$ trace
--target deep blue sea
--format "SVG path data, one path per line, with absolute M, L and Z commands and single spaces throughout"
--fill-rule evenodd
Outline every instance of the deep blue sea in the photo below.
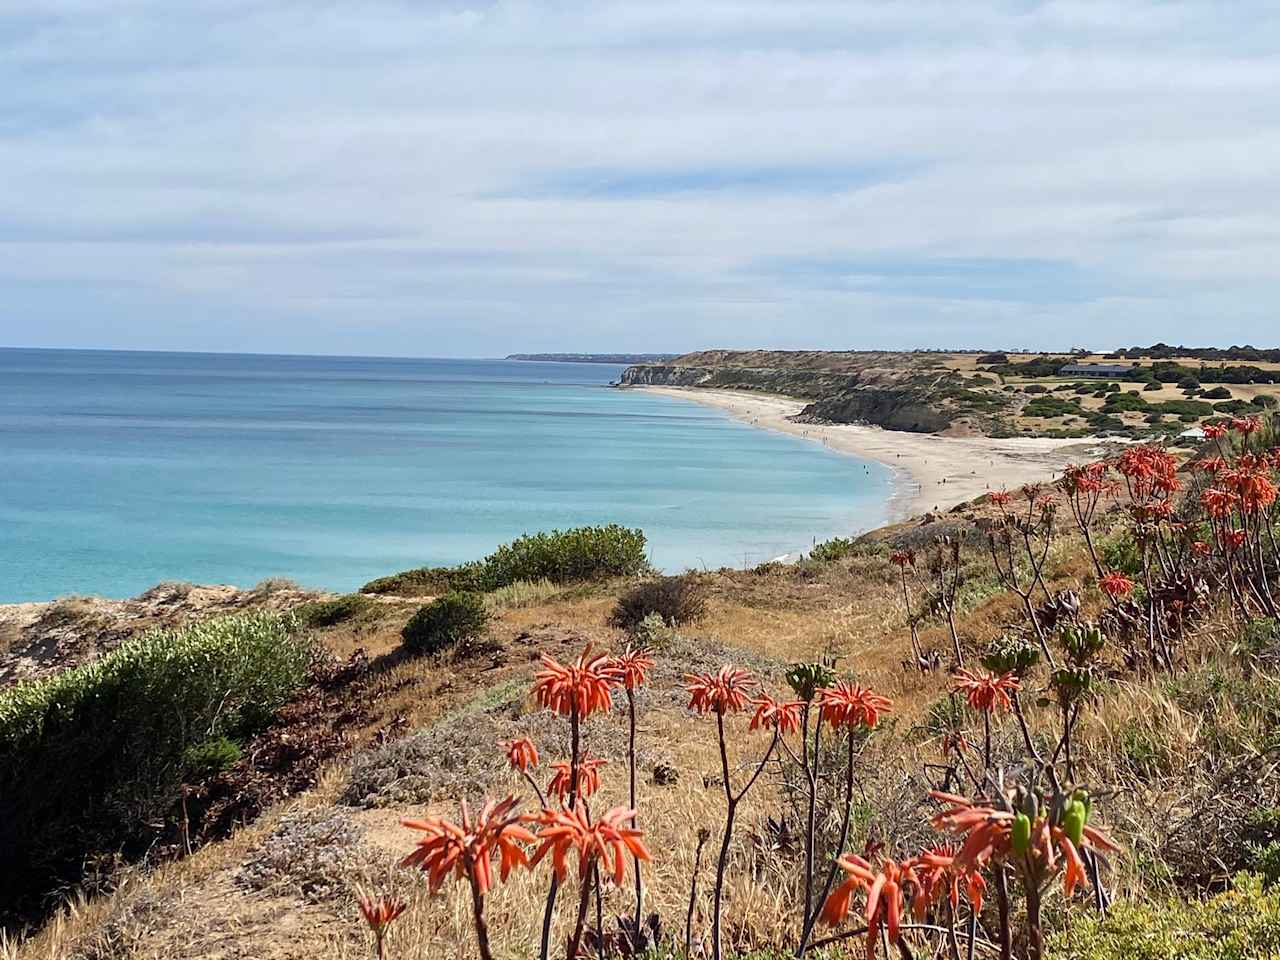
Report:
M 353 358 L 0 349 L 0 602 L 47 599 L 71 593 L 129 597 L 162 580 L 251 585 L 268 576 L 288 577 L 308 586 L 345 590 L 396 570 L 474 559 L 525 532 L 611 522 L 644 528 L 655 564 L 666 570 L 751 564 L 886 521 L 891 472 L 798 439 L 757 429 L 691 402 L 607 387 L 622 372 L 619 366 L 476 360 Z

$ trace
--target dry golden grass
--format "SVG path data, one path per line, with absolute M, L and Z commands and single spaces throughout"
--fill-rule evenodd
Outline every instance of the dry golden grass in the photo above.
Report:
M 680 633 L 691 639 L 658 656 L 657 687 L 645 696 L 639 731 L 641 824 L 656 861 L 645 870 L 646 910 L 659 912 L 667 932 L 681 938 L 699 831 L 706 830 L 694 940 L 703 944 L 709 928 L 709 894 L 724 808 L 713 724 L 687 716 L 679 690 L 682 670 L 712 668 L 720 655 L 763 668 L 777 694 L 783 664 L 832 654 L 861 681 L 895 699 L 894 718 L 869 746 L 862 777 L 870 801 L 878 807 L 877 836 L 902 842 L 924 831 L 922 765 L 938 748 L 917 725 L 948 688 L 947 677 L 903 668 L 910 643 L 897 582 L 883 557 L 852 557 L 840 564 L 762 574 L 727 571 L 702 575 L 711 594 L 705 617 Z M 311 904 L 287 892 L 253 893 L 234 883 L 234 876 L 290 811 L 340 809 L 364 830 L 349 881 L 396 892 L 411 903 L 389 937 L 390 957 L 473 957 L 470 899 L 460 884 L 429 898 L 422 877 L 393 867 L 414 842 L 397 817 L 424 812 L 411 804 L 365 810 L 340 806 L 348 770 L 338 766 L 315 790 L 184 861 L 136 872 L 115 893 L 76 903 L 27 943 L 4 947 L 3 960 L 123 960 L 166 956 L 298 958 L 321 956 L 350 960 L 370 954 L 350 896 Z M 621 583 L 580 588 L 496 611 L 492 648 L 453 658 L 398 661 L 399 630 L 418 602 L 389 602 L 373 616 L 321 632 L 322 641 L 342 656 L 361 646 L 383 669 L 372 692 L 374 709 L 362 737 L 402 715 L 412 728 L 447 727 L 464 740 L 479 729 L 538 730 L 545 761 L 555 758 L 555 721 L 510 698 L 510 691 L 526 689 L 540 651 L 569 659 L 589 640 L 617 649 L 626 639 L 606 623 Z M 1135 855 L 1121 860 L 1113 877 L 1122 890 L 1140 892 L 1152 883 L 1147 860 L 1169 847 L 1168 834 L 1151 820 L 1184 815 L 1177 774 L 1198 765 L 1210 733 L 1260 744 L 1268 733 L 1251 714 L 1224 697 L 1209 732 L 1202 717 L 1170 694 L 1164 681 L 1132 679 L 1112 684 L 1105 699 L 1082 720 L 1075 748 L 1086 778 L 1123 787 L 1102 809 Z M 778 771 L 772 768 L 741 807 L 725 901 L 726 945 L 735 952 L 794 941 L 796 924 L 794 863 L 767 849 L 767 821 L 785 813 Z M 519 873 L 491 895 L 488 914 L 497 957 L 536 956 L 547 874 Z M 961 613 L 960 631 L 970 655 L 1023 618 L 1018 598 L 994 591 Z M 625 718 L 617 709 L 593 734 L 593 749 L 612 758 L 592 807 L 597 810 L 625 802 Z M 1077 585 L 1088 578 L 1091 564 L 1076 543 L 1063 541 L 1050 557 L 1050 587 Z M 748 762 L 764 744 L 738 717 L 730 743 L 735 761 Z M 492 785 L 458 781 L 452 794 L 524 792 L 521 780 L 505 772 Z M 1152 774 L 1133 769 L 1134 743 L 1153 743 L 1169 772 Z M 1227 625 L 1206 626 L 1201 667 L 1230 664 L 1218 641 Z M 1052 740 L 1061 720 L 1028 696 L 1032 732 Z M 571 882 L 560 898 L 553 942 L 563 943 L 577 891 Z M 606 919 L 631 910 L 630 882 L 621 890 L 605 890 Z M 948 630 L 936 621 L 921 629 L 924 646 L 950 650 Z M 1017 730 L 1007 718 L 998 724 L 997 741 L 1016 751 Z M 659 786 L 651 774 L 658 761 L 676 768 L 677 783 Z M 925 585 L 925 573 L 916 572 L 912 589 L 917 601 Z M 969 575 L 989 576 L 979 552 Z M 453 798 L 430 806 L 434 812 L 453 813 Z M 1100 599 L 1086 590 L 1085 610 L 1096 610 Z

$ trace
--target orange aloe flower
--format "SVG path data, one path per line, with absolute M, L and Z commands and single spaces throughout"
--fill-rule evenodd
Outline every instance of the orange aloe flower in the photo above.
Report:
M 1110 597 L 1117 598 L 1129 596 L 1132 592 L 1135 585 L 1133 580 L 1118 571 L 1111 571 L 1099 579 L 1099 588 Z
M 910 867 L 888 858 L 882 858 L 878 873 L 863 857 L 852 855 L 839 858 L 838 865 L 849 877 L 828 897 L 821 914 L 822 923 L 832 927 L 841 922 L 849 912 L 853 893 L 860 889 L 866 888 L 865 918 L 867 925 L 866 941 L 868 958 L 875 958 L 881 928 L 885 926 L 889 943 L 898 944 L 902 916 L 904 911 L 903 886 L 917 884 Z
M 958 908 L 961 884 L 975 913 L 980 913 L 985 896 L 986 882 L 978 869 L 960 864 L 956 860 L 960 849 L 957 844 L 945 843 L 929 848 L 905 863 L 912 868 L 912 877 L 919 896 L 912 895 L 912 907 L 917 919 L 922 919 L 930 905 L 938 900 L 945 892 L 953 910 Z
M 778 730 L 780 734 L 799 731 L 801 711 L 803 705 L 802 701 L 780 702 L 766 694 L 762 694 L 751 701 L 756 709 L 749 726 L 750 731 L 761 728 Z
M 1227 463 L 1221 456 L 1208 456 L 1192 464 L 1192 468 L 1209 475 L 1214 475 L 1227 469 Z
M 1202 491 L 1200 498 L 1201 505 L 1209 516 L 1215 519 L 1222 519 L 1228 516 L 1233 510 L 1237 501 L 1236 494 L 1216 488 L 1208 488 Z
M 1206 439 L 1216 440 L 1225 437 L 1228 431 L 1224 424 L 1205 424 L 1202 429 L 1205 435 Z
M 644 648 L 628 648 L 624 654 L 610 659 L 609 665 L 621 678 L 621 682 L 625 689 L 633 690 L 648 683 L 648 670 L 652 669 L 655 663 Z
M 1261 418 L 1256 416 L 1249 417 L 1233 417 L 1230 422 L 1231 429 L 1247 437 L 1261 428 L 1262 424 Z
M 1277 499 L 1277 488 L 1267 475 L 1268 467 L 1260 464 L 1253 458 L 1242 458 L 1242 466 L 1238 469 L 1224 471 L 1221 478 L 1233 488 L 1241 505 L 1246 512 L 1255 513 L 1269 508 Z M 1247 465 L 1243 464 L 1246 459 L 1250 461 Z
M 953 689 L 958 692 L 963 692 L 971 708 L 984 712 L 992 712 L 997 709 L 1008 710 L 1012 707 L 1010 693 L 1017 691 L 1020 687 L 1020 682 L 1012 671 L 999 675 L 984 670 L 972 671 L 963 668 L 956 670 Z
M 529 738 L 519 738 L 503 745 L 511 768 L 520 772 L 527 772 L 528 769 L 537 767 L 539 760 L 538 754 L 535 746 Z
M 441 817 L 429 816 L 420 820 L 406 819 L 401 821 L 405 827 L 425 832 L 425 836 L 417 842 L 417 848 L 401 861 L 401 866 L 418 867 L 427 873 L 431 892 L 435 894 L 451 871 L 457 878 L 470 877 L 481 895 L 488 892 L 492 885 L 491 859 L 496 854 L 500 861 L 500 879 L 505 881 L 514 868 L 529 865 L 528 854 L 521 844 L 535 842 L 535 836 L 519 824 L 521 817 L 514 812 L 519 800 L 511 794 L 502 801 L 488 800 L 473 820 L 465 800 L 461 804 L 461 820 L 459 825 Z
M 585 806 L 573 810 L 543 811 L 538 820 L 542 826 L 537 835 L 539 846 L 529 864 L 534 867 L 551 852 L 553 869 L 558 880 L 563 882 L 566 876 L 569 854 L 577 850 L 579 878 L 585 880 L 594 861 L 599 860 L 606 871 L 610 871 L 615 885 L 620 886 L 624 877 L 628 854 L 644 862 L 651 862 L 651 855 L 642 842 L 643 832 L 627 825 L 635 816 L 636 811 L 616 806 L 592 823 Z
M 385 894 L 377 895 L 357 889 L 357 901 L 360 912 L 379 943 L 383 940 L 387 927 L 407 909 L 406 903 L 397 897 Z
M 870 729 L 875 727 L 881 714 L 888 713 L 893 705 L 891 700 L 872 691 L 848 681 L 839 681 L 832 687 L 822 689 L 818 691 L 820 718 L 837 728 L 842 727 L 851 729 L 860 726 Z
M 599 768 L 607 764 L 608 759 L 584 757 L 579 761 L 578 774 L 578 796 L 585 801 L 599 789 Z M 572 775 L 571 762 L 567 761 L 556 761 L 551 764 L 554 774 L 548 785 L 548 793 L 563 801 L 570 791 Z
M 713 713 L 721 715 L 742 710 L 749 701 L 749 688 L 755 682 L 750 672 L 726 665 L 716 674 L 707 673 L 686 675 L 686 688 L 691 698 L 687 708 L 701 714 Z
M 581 655 L 570 665 L 562 665 L 547 654 L 542 655 L 543 668 L 536 673 L 533 692 L 540 706 L 550 709 L 563 717 L 576 713 L 579 719 L 585 719 L 597 711 L 608 711 L 612 705 L 612 688 L 622 682 L 622 676 L 611 664 L 608 656 L 604 652 L 593 654 L 589 643 Z
M 1008 505 L 1012 501 L 1012 496 L 1008 491 L 1003 490 L 999 491 L 994 491 L 989 494 L 989 501 L 1002 509 Z
M 932 791 L 930 796 L 950 806 L 934 816 L 932 822 L 935 828 L 964 838 L 964 844 L 954 859 L 955 865 L 967 869 L 979 869 L 990 862 L 1013 859 L 1011 838 L 1014 814 L 955 795 Z M 1087 877 L 1078 848 L 1090 848 L 1102 853 L 1118 852 L 1119 848 L 1105 833 L 1088 824 L 1084 825 L 1079 846 L 1073 843 L 1061 826 L 1040 815 L 1032 823 L 1027 858 L 1050 871 L 1057 870 L 1059 852 L 1066 866 L 1064 873 L 1064 891 L 1068 897 Z
M 904 550 L 892 553 L 889 559 L 892 564 L 905 569 L 906 566 L 914 566 L 915 559 L 913 551 L 908 550 Z

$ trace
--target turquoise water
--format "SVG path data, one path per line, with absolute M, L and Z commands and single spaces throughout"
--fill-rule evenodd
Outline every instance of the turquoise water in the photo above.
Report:
M 739 424 L 714 409 L 642 392 L 607 389 L 623 369 L 612 365 L 0 349 L 0 601 L 40 600 L 71 593 L 130 596 L 163 579 L 250 585 L 267 576 L 289 577 L 305 585 L 345 591 L 394 570 L 475 559 L 526 531 L 611 522 L 644 528 L 655 564 L 667 570 L 753 563 L 886 521 L 891 472 L 804 441 Z

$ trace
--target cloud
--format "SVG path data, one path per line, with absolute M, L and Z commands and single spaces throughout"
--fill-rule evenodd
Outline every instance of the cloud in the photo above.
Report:
M 786 3 L 319 2 L 296 0 L 52 0 L 33 12 L 0 7 L 0 343 L 435 355 L 491 355 L 530 348 L 672 350 L 721 345 L 910 347 L 1020 343 L 1048 347 L 1160 340 L 1274 341 L 1280 247 L 1280 61 L 1280 20 L 1268 4 L 1188 2 Z

